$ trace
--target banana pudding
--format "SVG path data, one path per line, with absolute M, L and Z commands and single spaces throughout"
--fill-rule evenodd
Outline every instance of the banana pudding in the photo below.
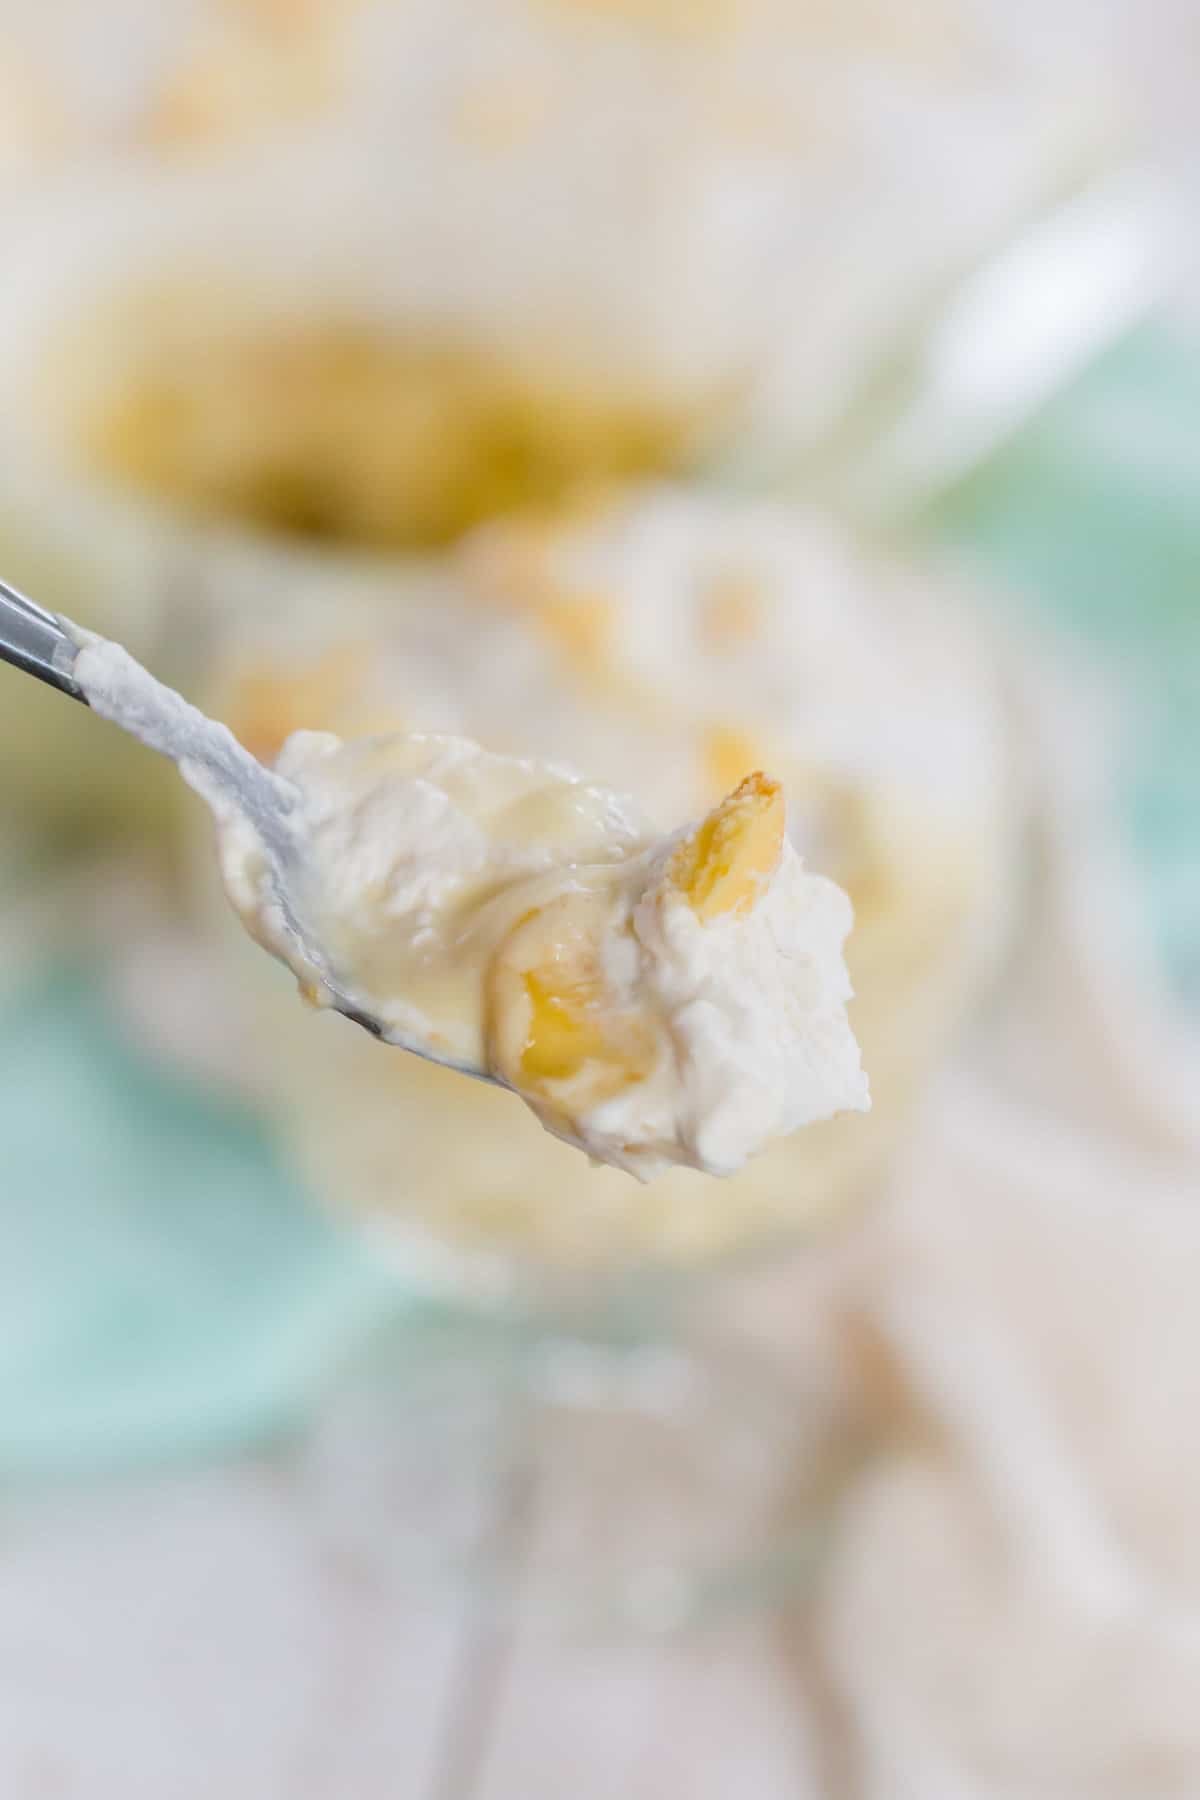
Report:
M 833 884 L 805 872 L 785 833 L 785 800 L 778 784 L 756 771 L 692 829 L 663 840 L 619 797 L 542 764 L 492 754 L 465 740 L 418 735 L 350 741 L 306 730 L 288 737 L 275 768 L 297 797 L 290 817 L 309 948 L 280 909 L 272 863 L 247 816 L 218 811 L 221 863 L 228 893 L 250 933 L 296 973 L 304 995 L 319 1006 L 350 1001 L 390 1042 L 501 1082 L 522 1096 L 549 1132 L 603 1162 L 647 1179 L 676 1163 L 725 1176 L 770 1140 L 842 1109 L 865 1110 L 868 1092 L 844 1009 L 850 986 L 840 952 L 851 921 L 849 903 Z

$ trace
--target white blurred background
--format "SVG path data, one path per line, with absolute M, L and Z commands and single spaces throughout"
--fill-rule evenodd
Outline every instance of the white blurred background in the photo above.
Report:
M 1200 26 L 1191 6 L 644 0 L 49 0 L 0 8 L 0 208 L 9 230 L 0 296 L 0 575 L 134 647 L 269 754 L 291 727 L 429 724 L 603 761 L 670 811 L 763 744 L 784 761 L 813 849 L 855 898 L 856 1020 L 877 1097 L 874 1118 L 810 1135 L 743 1183 L 636 1194 L 563 1162 L 536 1130 L 319 1030 L 222 925 L 202 826 L 165 774 L 78 709 L 6 672 L 0 706 L 0 1793 L 22 1800 L 374 1800 L 374 1796 L 1186 1800 L 1200 1791 L 1197 1327 L 1200 944 L 1200 374 L 1194 220 Z M 534 512 L 555 565 L 601 573 L 602 636 L 489 584 Z M 705 641 L 702 582 L 754 570 L 759 642 Z M 600 492 L 626 524 L 596 543 L 582 501 Z

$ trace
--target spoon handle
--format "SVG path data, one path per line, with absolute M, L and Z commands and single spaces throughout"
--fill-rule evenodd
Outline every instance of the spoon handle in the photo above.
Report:
M 261 765 L 223 726 L 210 719 L 154 679 L 122 651 L 124 666 L 141 677 L 126 695 L 117 696 L 115 705 L 98 704 L 99 711 L 156 751 L 178 761 L 186 779 L 201 787 L 210 803 L 216 794 L 224 794 L 250 818 L 266 841 L 282 852 L 289 845 L 284 819 L 291 797 L 287 784 Z M 88 706 L 94 704 L 74 673 L 81 643 L 67 622 L 0 580 L 0 660 L 52 686 Z
M 57 616 L 38 605 L 9 585 L 0 580 L 0 659 L 85 704 L 86 698 L 71 673 L 77 647 Z

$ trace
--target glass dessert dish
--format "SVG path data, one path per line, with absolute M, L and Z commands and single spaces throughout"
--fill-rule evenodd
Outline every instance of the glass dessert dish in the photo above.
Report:
M 1032 19 L 998 6 L 792 8 L 771 0 L 683 9 L 652 0 L 611 10 L 572 0 L 231 8 L 203 1 L 178 13 L 129 0 L 118 81 L 91 85 L 69 28 L 55 56 L 37 31 L 13 39 L 41 101 L 21 175 L 4 189 L 10 272 L 0 299 L 0 384 L 8 449 L 0 479 L 0 540 L 8 576 L 70 616 L 86 617 L 182 684 L 214 598 L 210 546 L 234 535 L 249 549 L 240 602 L 257 605 L 256 543 L 294 552 L 301 580 L 313 558 L 435 555 L 463 529 L 516 505 L 555 502 L 589 481 L 667 472 L 755 484 L 802 472 L 807 493 L 835 487 L 894 399 L 931 328 L 960 286 L 1068 188 L 1106 177 L 1129 128 L 1129 104 L 1099 30 L 1073 32 L 1070 5 Z M 72 820 L 137 821 L 153 798 L 158 829 L 170 804 L 121 749 L 86 752 L 75 721 L 54 725 L 37 695 L 13 701 L 0 740 L 51 819 L 74 792 Z
M 671 1619 L 703 1608 L 753 1544 L 784 1555 L 766 1523 L 782 1458 L 818 1460 L 811 1441 L 821 1415 L 804 1368 L 773 1352 L 738 1315 L 741 1281 L 818 1238 L 876 1187 L 926 1081 L 995 965 L 1011 901 L 1019 828 L 1002 696 L 968 609 L 931 575 L 861 551 L 826 521 L 786 505 L 643 483 L 561 509 L 489 524 L 404 580 L 377 568 L 299 597 L 290 584 L 215 631 L 206 702 L 264 760 L 301 725 L 352 736 L 404 729 L 477 735 L 507 752 L 584 764 L 667 819 L 696 812 L 759 764 L 784 781 L 796 847 L 849 892 L 857 915 L 846 953 L 857 992 L 850 1016 L 872 1085 L 873 1111 L 808 1128 L 722 1181 L 674 1171 L 643 1187 L 616 1169 L 590 1168 L 502 1094 L 379 1048 L 342 1021 L 304 1012 L 288 976 L 243 942 L 218 890 L 207 830 L 196 820 L 190 928 L 178 949 L 194 966 L 173 1017 L 151 973 L 142 1033 L 210 1077 L 249 1086 L 275 1115 L 282 1138 L 316 1190 L 367 1226 L 413 1296 L 415 1322 L 335 1395 L 313 1453 L 336 1531 L 392 1531 L 397 1552 L 421 1563 L 464 1555 L 499 1467 L 527 1499 L 535 1465 L 562 1507 L 562 1535 L 545 1591 Z
M 680 10 L 655 0 L 611 10 L 574 0 L 487 0 L 485 6 L 360 0 L 354 7 L 195 8 L 175 22 L 130 8 L 129 93 L 86 153 L 15 191 L 7 207 L 13 273 L 0 304 L 0 383 L 21 482 L 5 512 L 26 514 L 42 489 L 91 551 L 87 500 L 122 511 L 139 542 L 163 510 L 226 530 L 231 524 L 355 551 L 424 552 L 511 505 L 555 500 L 593 477 L 728 467 L 768 474 L 845 458 L 845 436 L 951 289 L 1064 190 L 1108 169 L 1129 121 L 1098 31 L 1079 39 L 1066 6 L 1035 28 L 1003 7 L 796 9 L 772 0 Z M 261 93 L 258 131 L 247 131 L 256 84 L 235 77 L 259 65 L 248 35 L 278 38 L 327 66 L 306 107 L 278 109 Z M 120 581 L 121 604 L 137 613 L 139 583 Z
M 503 752 L 589 768 L 605 786 L 638 794 L 657 818 L 701 813 L 755 767 L 776 772 L 789 796 L 792 834 L 807 862 L 844 886 L 856 908 L 848 955 L 857 996 L 853 1022 L 873 1084 L 872 1116 L 811 1128 L 726 1182 L 699 1182 L 682 1173 L 641 1188 L 610 1171 L 581 1168 L 561 1144 L 509 1117 L 502 1097 L 399 1065 L 349 1034 L 285 1020 L 292 994 L 271 969 L 244 994 L 271 1008 L 258 1036 L 251 1016 L 236 1036 L 244 1046 L 278 1044 L 281 1079 L 306 1093 L 337 1088 L 328 1116 L 310 1099 L 297 1111 L 296 1132 L 321 1185 L 390 1215 L 397 1178 L 394 1113 L 413 1105 L 430 1131 L 405 1130 L 402 1185 L 419 1194 L 401 1222 L 477 1261 L 481 1285 L 502 1287 L 512 1254 L 564 1273 L 701 1262 L 834 1208 L 878 1159 L 995 953 L 1007 904 L 1013 832 L 1002 706 L 969 620 L 931 578 L 856 550 L 828 523 L 779 505 L 654 484 L 612 492 L 564 514 L 498 523 L 470 536 L 434 570 L 339 590 L 338 603 L 301 605 L 290 592 L 277 610 L 230 618 L 208 703 L 265 760 L 301 725 L 356 736 L 400 730 L 447 732 L 486 741 Z
M 553 504 L 595 481 L 667 473 L 753 487 L 795 479 L 808 495 L 852 496 L 864 446 L 876 499 L 881 450 L 936 326 L 965 287 L 1068 190 L 1105 182 L 1123 154 L 1133 104 L 1098 26 L 1079 33 L 1071 4 L 1028 15 L 997 6 L 791 8 L 774 0 L 683 9 L 654 0 L 610 10 L 574 0 L 453 3 L 229 7 L 211 0 L 175 12 L 132 0 L 122 11 L 121 78 L 96 84 L 79 53 L 88 33 L 16 34 L 12 49 L 39 104 L 3 199 L 11 258 L 0 304 L 0 383 L 8 451 L 0 478 L 0 540 L 7 576 L 70 616 L 87 617 L 185 688 L 212 610 L 223 599 L 253 608 L 279 568 L 302 587 L 316 566 L 439 556 L 463 529 L 526 503 Z M 37 695 L 14 697 L 0 735 L 40 818 L 162 836 L 173 803 L 120 744 L 97 751 Z

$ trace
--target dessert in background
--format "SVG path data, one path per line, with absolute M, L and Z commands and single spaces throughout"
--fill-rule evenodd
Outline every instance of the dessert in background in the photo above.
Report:
M 1017 829 L 1003 701 L 968 608 L 927 573 L 865 555 L 825 521 L 785 506 L 654 485 L 616 492 L 569 513 L 484 527 L 450 557 L 401 579 L 379 572 L 308 597 L 278 595 L 274 615 L 242 620 L 219 656 L 208 703 L 260 757 L 271 758 L 295 729 L 315 725 L 344 736 L 402 730 L 469 735 L 514 756 L 564 760 L 638 799 L 658 823 L 701 814 L 752 769 L 771 768 L 787 789 L 796 850 L 851 895 L 856 921 L 845 952 L 856 995 L 848 1014 L 872 1081 L 872 1113 L 816 1124 L 719 1184 L 677 1169 L 642 1191 L 611 1169 L 589 1169 L 496 1093 L 433 1067 L 400 1068 L 341 1020 L 297 1017 L 289 982 L 235 948 L 198 841 L 196 908 L 209 938 L 207 998 L 224 1025 L 224 1072 L 269 1095 L 297 1152 L 331 1201 L 378 1212 L 413 1241 L 573 1267 L 703 1259 L 769 1235 L 804 1230 L 863 1191 L 889 1151 L 928 1075 L 978 994 L 1001 940 L 1013 878 Z M 211 1021 L 145 1019 L 180 1042 L 214 1043 Z
M 1052 20 L 997 5 L 794 7 L 777 0 L 686 7 L 550 0 L 190 0 L 178 6 L 122 0 L 102 33 L 82 0 L 15 12 L 7 25 L 9 83 L 30 101 L 5 115 L 14 139 L 11 179 L 2 189 L 8 256 L 0 303 L 0 396 L 7 452 L 0 473 L 0 554 L 6 574 L 70 616 L 86 617 L 187 687 L 215 612 L 296 580 L 315 556 L 436 551 L 475 523 L 529 504 L 559 504 L 595 483 L 664 473 L 758 480 L 799 466 L 819 492 L 822 450 L 852 417 L 856 442 L 880 384 L 890 390 L 944 293 L 1071 183 L 1107 167 L 1129 110 L 1097 33 L 1071 33 L 1069 5 Z M 163 795 L 148 818 L 129 759 L 88 754 L 73 722 L 49 728 L 46 705 L 20 698 L 0 723 L 0 744 L 31 800 L 26 822 L 162 831 Z M 262 555 L 244 583 L 226 554 L 234 538 Z

